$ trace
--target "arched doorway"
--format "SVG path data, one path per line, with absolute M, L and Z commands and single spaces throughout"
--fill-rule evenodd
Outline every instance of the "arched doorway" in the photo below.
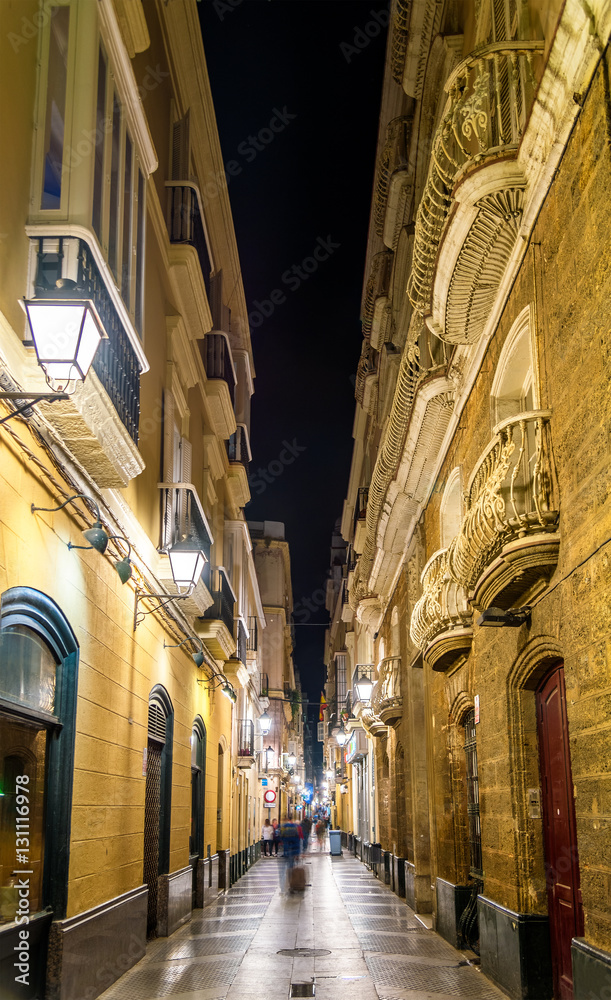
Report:
M 7 922 L 0 930 L 0 980 L 6 985 L 6 998 L 43 996 L 48 932 L 51 921 L 66 917 L 73 779 L 78 663 L 78 642 L 60 608 L 48 596 L 27 586 L 9 589 L 2 595 L 0 625 L 0 778 L 2 794 L 0 801 L 0 884 L 4 887 L 2 919 Z M 29 982 L 16 982 L 14 963 L 20 925 L 14 923 L 16 914 L 28 914 Z M 28 895 L 20 902 L 17 885 L 27 882 Z
M 144 847 L 143 881 L 148 886 L 147 936 L 155 938 L 157 931 L 158 889 L 158 876 L 169 871 L 169 855 L 171 808 L 171 784 L 173 729 L 173 707 L 167 691 L 158 684 L 149 695 L 147 757 L 147 764 L 145 796 Z
M 575 811 L 571 770 L 563 663 L 559 661 L 552 666 L 537 688 L 536 697 L 546 878 L 555 996 L 561 1000 L 572 1000 L 573 993 L 571 938 L 584 935 L 584 925 L 581 899 Z
M 190 864 L 193 868 L 193 897 L 192 904 L 195 908 L 197 893 L 197 872 L 199 859 L 203 858 L 204 850 L 204 823 L 205 789 L 206 745 L 206 729 L 202 718 L 198 714 L 193 724 L 191 738 L 191 819 L 189 845 Z

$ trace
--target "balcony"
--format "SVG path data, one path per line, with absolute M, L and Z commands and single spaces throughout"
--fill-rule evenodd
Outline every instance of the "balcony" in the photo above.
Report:
M 185 181 L 166 181 L 167 195 L 166 219 L 171 246 L 169 256 L 172 278 L 180 299 L 180 311 L 197 340 L 202 332 L 210 330 L 213 324 L 209 306 L 212 265 L 206 235 L 204 213 L 199 189 L 193 182 Z
M 101 488 L 122 488 L 145 468 L 137 447 L 140 410 L 140 373 L 146 366 L 146 361 L 124 306 L 119 307 L 104 281 L 92 250 L 84 239 L 60 236 L 30 240 L 31 267 L 35 270 L 34 290 L 37 297 L 43 297 L 56 283 L 59 278 L 71 278 L 83 292 L 83 297 L 91 299 L 107 334 L 98 347 L 88 378 L 77 386 L 72 398 L 43 408 L 45 418 L 75 457 L 96 480 Z
M 357 367 L 355 386 L 355 397 L 357 401 L 367 412 L 372 404 L 372 395 L 377 384 L 378 372 L 378 353 L 366 339 L 363 343 L 361 354 Z
M 349 596 L 348 581 L 343 579 L 342 584 L 342 594 L 341 617 L 342 621 L 347 624 L 352 622 L 354 613 L 349 601 Z
M 368 487 L 361 487 L 358 491 L 355 511 L 354 532 L 353 547 L 354 551 L 358 556 L 362 553 L 366 535 L 366 515 L 368 499 Z
M 251 720 L 241 719 L 238 722 L 238 738 L 237 763 L 238 767 L 250 768 L 255 762 L 254 737 L 254 724 Z
M 210 571 L 211 594 L 213 603 L 197 621 L 197 634 L 206 644 L 212 654 L 216 659 L 227 660 L 236 652 L 236 642 L 234 636 L 234 607 L 236 598 L 226 573 L 222 566 Z
M 200 580 L 190 596 L 181 601 L 182 608 L 187 615 L 202 615 L 213 601 L 205 583 L 209 573 L 210 551 L 213 539 L 209 525 L 195 486 L 189 483 L 158 483 L 161 494 L 161 534 L 159 550 L 161 554 L 156 575 L 170 595 L 177 593 L 167 552 L 173 544 L 185 537 L 195 537 L 207 561 Z
M 401 666 L 401 657 L 390 657 L 383 660 L 379 669 L 379 684 L 375 706 L 372 694 L 372 708 L 383 724 L 387 726 L 394 726 L 402 719 Z
M 207 333 L 199 345 L 207 378 L 206 387 L 206 397 L 211 410 L 215 432 L 222 439 L 228 439 L 237 430 L 234 412 L 234 401 L 236 380 L 230 346 L 226 334 L 222 332 Z
M 433 141 L 431 166 L 416 219 L 412 269 L 408 283 L 408 294 L 414 309 L 429 317 L 430 326 L 441 339 L 454 344 L 474 344 L 482 333 L 517 240 L 522 216 L 525 179 L 515 158 L 529 115 L 536 86 L 530 62 L 544 47 L 543 41 L 514 41 L 497 42 L 480 48 L 459 64 L 444 85 L 449 97 Z M 468 183 L 469 170 L 480 167 L 476 181 Z M 451 234 L 445 229 L 451 215 Z
M 247 633 L 244 625 L 242 621 L 238 620 L 237 626 L 236 655 L 242 664 L 246 665 L 247 659 Z
M 422 650 L 424 658 L 434 670 L 443 671 L 463 660 L 469 653 L 473 638 L 472 617 L 464 590 L 450 575 L 448 567 L 448 551 L 444 549 L 436 553 L 428 562 L 421 575 L 423 594 L 414 607 L 411 618 L 410 631 L 411 641 Z
M 392 273 L 393 254 L 389 251 L 384 251 L 373 256 L 370 275 L 367 283 L 364 303 L 362 328 L 363 336 L 368 339 L 376 350 L 380 349 L 386 338 L 385 334 L 388 311 L 387 311 L 391 272 Z
M 256 653 L 258 648 L 258 620 L 256 616 L 250 616 L 248 619 L 248 632 L 246 650 L 247 648 L 247 653 Z
M 550 421 L 551 412 L 540 410 L 521 414 L 502 421 L 495 429 L 495 435 L 478 462 L 469 482 L 466 497 L 466 511 L 459 533 L 448 549 L 448 569 L 453 579 L 465 588 L 474 608 L 486 608 L 493 605 L 506 609 L 530 599 L 547 585 L 557 563 L 559 547 L 559 508 L 558 491 L 551 444 Z
M 238 424 L 236 429 L 227 442 L 227 451 L 229 462 L 229 469 L 227 483 L 228 489 L 231 499 L 236 507 L 243 508 L 250 499 L 250 493 L 248 481 L 249 464 L 252 458 L 248 439 L 247 429 L 244 424 Z
M 409 147 L 411 135 L 412 117 L 400 116 L 389 122 L 386 131 L 385 143 L 378 162 L 374 203 L 374 223 L 376 232 L 384 241 L 387 246 L 395 249 L 404 212 L 400 210 L 407 196 L 409 185 Z

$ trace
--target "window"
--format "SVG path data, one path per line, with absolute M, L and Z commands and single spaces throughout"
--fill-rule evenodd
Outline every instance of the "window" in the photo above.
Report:
M 441 502 L 440 517 L 440 540 L 442 549 L 447 549 L 459 532 L 462 519 L 462 496 L 460 467 L 455 467 L 449 475 Z
M 189 854 L 203 857 L 204 837 L 205 768 L 206 762 L 206 730 L 202 718 L 198 715 L 193 724 L 191 739 L 191 828 L 189 844 Z
M 69 6 L 56 6 L 51 8 L 47 72 L 47 79 L 44 130 L 44 159 L 41 209 L 60 209 L 64 144 L 70 11 Z
M 534 377 L 535 365 L 531 333 L 530 308 L 526 307 L 521 313 L 508 334 L 499 360 L 491 392 L 492 423 L 495 425 L 508 418 L 537 408 L 539 404 L 536 382 Z
M 468 824 L 468 832 L 470 855 L 470 875 L 477 877 L 482 877 L 482 857 L 478 765 L 476 738 L 475 712 L 473 708 L 466 715 L 464 721 L 465 738 L 464 747 L 466 758 L 467 814 Z

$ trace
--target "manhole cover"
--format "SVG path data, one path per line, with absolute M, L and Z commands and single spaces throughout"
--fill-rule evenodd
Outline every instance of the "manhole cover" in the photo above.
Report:
M 303 948 L 287 949 L 283 949 L 277 952 L 279 955 L 295 957 L 317 957 L 331 954 L 331 950 L 302 947 Z M 310 996 L 313 994 L 303 994 Z M 294 984 L 298 986 L 302 984 Z
M 291 989 L 290 996 L 293 998 L 303 998 L 305 997 L 310 998 L 315 996 L 315 984 L 311 982 L 309 983 L 295 983 L 291 984 Z

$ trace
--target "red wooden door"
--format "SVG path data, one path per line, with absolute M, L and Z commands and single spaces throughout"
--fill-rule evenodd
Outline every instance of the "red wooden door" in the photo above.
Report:
M 561 1000 L 572 1000 L 573 994 L 571 951 L 571 938 L 583 935 L 583 915 L 579 882 L 579 864 L 577 847 L 575 810 L 570 760 L 563 663 L 558 663 L 547 675 L 537 691 L 537 714 L 542 790 L 543 799 L 542 804 L 546 873 L 555 996 Z

